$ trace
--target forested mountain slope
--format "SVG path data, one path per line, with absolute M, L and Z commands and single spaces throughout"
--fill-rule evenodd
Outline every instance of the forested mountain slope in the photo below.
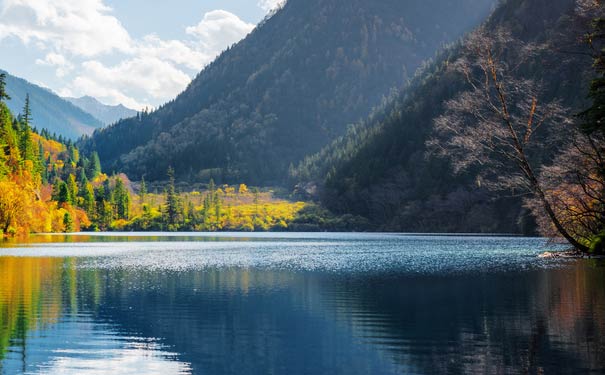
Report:
M 65 99 L 86 112 L 89 113 L 104 123 L 108 125 L 118 121 L 118 120 L 125 119 L 136 116 L 137 111 L 128 108 L 121 104 L 117 105 L 107 105 L 100 102 L 95 98 L 88 96 L 84 96 L 79 98 L 65 98 Z
M 320 149 L 345 131 L 348 124 L 365 117 L 394 88 L 401 88 L 427 58 L 431 58 L 444 43 L 454 41 L 484 19 L 492 9 L 494 0 L 372 0 L 289 0 L 284 7 L 257 27 L 246 39 L 229 49 L 199 74 L 182 94 L 156 111 L 120 122 L 82 141 L 82 147 L 87 151 L 97 150 L 107 167 L 125 172 L 133 178 L 164 179 L 167 168 L 172 164 L 179 179 L 207 180 L 211 177 L 220 182 L 245 181 L 259 186 L 284 182 L 289 165 Z
M 51 91 L 29 82 L 23 79 L 7 74 L 6 81 L 7 91 L 11 98 L 7 103 L 10 110 L 14 113 L 21 113 L 25 102 L 26 95 L 30 94 L 30 102 L 32 109 L 32 125 L 39 129 L 47 129 L 51 134 L 54 133 L 74 140 L 85 134 L 91 134 L 94 130 L 103 126 L 103 123 L 87 112 L 60 97 Z
M 323 204 L 335 212 L 358 214 L 369 218 L 377 227 L 385 230 L 451 232 L 530 232 L 533 226 L 518 197 L 494 196 L 485 189 L 472 171 L 459 175 L 453 173 L 448 161 L 434 156 L 427 148 L 427 141 L 436 136 L 433 125 L 435 118 L 444 114 L 446 102 L 469 88 L 463 76 L 450 69 L 449 64 L 461 55 L 461 46 L 457 45 L 442 53 L 435 63 L 428 67 L 396 98 L 319 153 L 307 158 L 292 173 L 293 183 L 298 183 L 301 190 L 311 191 L 310 187 L 319 185 Z M 587 86 L 591 76 L 591 59 L 582 53 L 581 34 L 575 32 L 590 21 L 576 14 L 576 2 L 572 0 L 506 0 L 483 25 L 485 31 L 506 33 L 514 39 L 540 47 L 527 56 L 529 50 L 508 49 L 505 59 L 508 65 L 520 79 L 532 79 L 544 85 L 543 101 L 559 100 L 570 109 L 570 116 L 580 112 L 586 105 Z M 546 162 L 552 157 L 547 151 L 537 157 Z M 519 64 L 529 55 L 527 62 Z

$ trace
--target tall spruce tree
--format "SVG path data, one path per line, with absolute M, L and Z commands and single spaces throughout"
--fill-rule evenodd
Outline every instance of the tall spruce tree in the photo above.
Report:
M 24 106 L 23 111 L 20 118 L 21 122 L 19 138 L 19 148 L 21 152 L 21 156 L 23 160 L 37 161 L 37 158 L 35 158 L 32 140 L 31 135 L 31 123 L 32 119 L 31 116 L 30 99 L 29 94 L 26 94 L 25 102 Z
M 179 218 L 180 214 L 180 204 L 178 196 L 176 192 L 175 183 L 175 170 L 170 166 L 167 173 L 169 178 L 169 184 L 166 190 L 166 207 L 165 209 L 166 223 L 169 227 L 169 229 L 176 229 L 175 226 L 177 226 L 180 222 Z
M 11 98 L 8 94 L 6 90 L 6 74 L 4 73 L 0 73 L 0 102 L 2 102 L 6 100 L 10 100 Z

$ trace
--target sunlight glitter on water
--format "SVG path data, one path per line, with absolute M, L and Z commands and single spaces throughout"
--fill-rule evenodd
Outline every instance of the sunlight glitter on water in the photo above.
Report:
M 543 260 L 536 256 L 543 251 L 557 249 L 541 239 L 467 236 L 430 236 L 363 234 L 159 234 L 40 236 L 28 244 L 5 244 L 0 251 L 0 375 L 29 374 L 243 374 L 358 374 L 443 373 L 580 372 L 605 370 L 605 314 L 602 264 L 581 260 Z
M 252 240 L 248 234 L 212 234 L 195 235 L 166 235 L 153 242 L 148 239 L 157 239 L 158 235 L 131 235 L 124 237 L 112 236 L 110 242 L 97 242 L 106 236 L 74 236 L 69 243 L 36 243 L 10 248 L 0 248 L 0 256 L 49 257 L 80 257 L 85 259 L 79 266 L 107 269 L 122 268 L 180 271 L 221 267 L 266 268 L 308 271 L 357 272 L 387 271 L 411 273 L 432 273 L 524 269 L 553 266 L 561 262 L 537 259 L 537 255 L 546 250 L 556 250 L 557 246 L 547 246 L 546 241 L 538 238 L 518 238 L 463 236 L 414 236 L 378 234 L 255 234 Z M 125 237 L 129 241 L 119 241 Z

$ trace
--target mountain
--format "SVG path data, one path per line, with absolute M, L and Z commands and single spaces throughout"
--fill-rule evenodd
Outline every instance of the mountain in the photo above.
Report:
M 400 93 L 366 120 L 351 128 L 347 135 L 338 139 L 318 153 L 305 159 L 292 173 L 293 182 L 298 184 L 299 192 L 319 190 L 322 203 L 334 212 L 361 215 L 371 220 L 377 228 L 394 231 L 472 232 L 529 233 L 534 227 L 532 219 L 524 209 L 520 198 L 492 194 L 479 184 L 473 171 L 463 174 L 454 174 L 448 161 L 435 156 L 426 148 L 427 141 L 440 138 L 433 130 L 434 119 L 445 113 L 445 103 L 470 88 L 463 76 L 448 67 L 463 54 L 462 44 L 458 44 L 445 51 L 414 80 L 407 89 Z M 482 27 L 482 32 L 508 34 L 512 40 L 540 46 L 535 51 L 514 49 L 512 42 L 504 46 L 506 63 L 520 79 L 529 79 L 544 83 L 542 102 L 558 100 L 574 114 L 587 107 L 586 97 L 592 73 L 592 60 L 582 50 L 580 28 L 588 29 L 589 20 L 578 15 L 575 0 L 507 0 L 500 5 Z M 548 162 L 552 155 L 547 151 L 535 156 L 538 164 Z
M 149 179 L 165 179 L 167 168 L 172 165 L 180 179 L 207 181 L 211 177 L 220 182 L 244 181 L 256 185 L 280 184 L 285 181 L 290 164 L 297 162 L 310 153 L 316 152 L 336 137 L 345 133 L 347 125 L 364 117 L 391 91 L 402 87 L 421 65 L 445 44 L 456 40 L 483 20 L 490 12 L 495 0 L 290 0 L 280 10 L 264 21 L 244 40 L 228 49 L 200 73 L 177 98 L 153 112 L 119 122 L 82 141 L 81 145 L 88 153 L 96 149 L 108 168 L 122 171 L 137 179 L 144 175 Z
M 93 97 L 87 96 L 77 98 L 65 98 L 65 99 L 86 112 L 91 114 L 96 118 L 100 120 L 106 125 L 112 124 L 122 119 L 125 119 L 136 116 L 137 111 L 128 108 L 120 104 L 113 106 L 103 104 Z
M 90 114 L 77 107 L 71 103 L 63 99 L 48 89 L 39 86 L 7 73 L 6 85 L 7 91 L 11 98 L 7 103 L 8 107 L 13 113 L 18 114 L 22 112 L 25 102 L 25 96 L 29 93 L 33 120 L 32 125 L 39 129 L 46 129 L 53 133 L 75 140 L 83 135 L 90 134 L 95 130 L 103 126 L 103 123 Z

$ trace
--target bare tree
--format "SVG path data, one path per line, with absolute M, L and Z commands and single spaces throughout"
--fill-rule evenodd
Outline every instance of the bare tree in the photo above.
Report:
M 553 209 L 562 226 L 575 238 L 585 243 L 589 243 L 595 236 L 605 229 L 605 181 L 603 173 L 605 169 L 605 138 L 601 135 L 588 135 L 578 132 L 572 136 L 569 146 L 559 154 L 551 165 L 543 168 L 540 175 L 540 179 L 546 198 Z M 528 198 L 526 203 L 536 217 L 542 233 L 549 236 L 553 236 L 557 234 L 550 220 L 542 214 L 541 203 L 534 198 Z
M 577 249 L 585 252 L 589 249 L 564 225 L 548 197 L 539 178 L 540 158 L 536 156 L 546 151 L 550 134 L 560 134 L 572 128 L 568 112 L 558 101 L 544 101 L 541 85 L 536 81 L 513 76 L 519 67 L 536 55 L 543 53 L 546 46 L 523 43 L 502 30 L 491 33 L 482 28 L 472 34 L 465 43 L 463 53 L 450 67 L 464 76 L 470 88 L 446 103 L 446 113 L 435 120 L 435 128 L 440 137 L 429 142 L 433 148 L 452 159 L 456 172 L 479 164 L 486 181 L 491 182 L 491 187 L 512 189 L 520 193 L 530 193 L 536 200 L 558 233 Z M 551 126 L 557 126 L 557 132 L 547 131 Z M 505 61 L 515 61 L 517 65 L 509 66 Z

